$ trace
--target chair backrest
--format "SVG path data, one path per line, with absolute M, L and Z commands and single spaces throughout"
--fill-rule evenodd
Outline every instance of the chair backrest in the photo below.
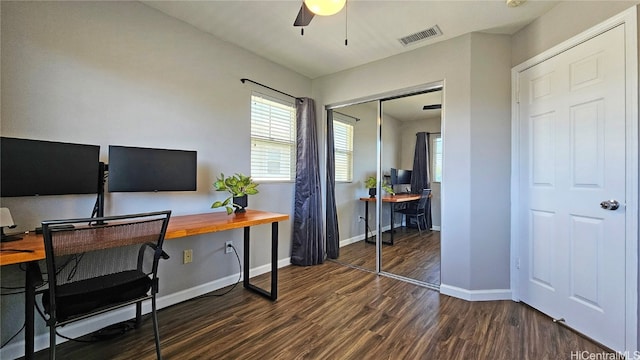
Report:
M 48 299 L 42 299 L 48 314 L 55 316 L 56 300 L 64 296 L 77 296 L 93 292 L 90 296 L 101 297 L 115 289 L 129 291 L 134 281 L 144 279 L 148 287 L 157 282 L 157 269 L 159 260 L 163 255 L 162 248 L 171 210 L 157 212 L 107 217 L 44 221 L 42 224 L 49 284 Z M 78 315 L 72 312 L 78 309 L 71 309 L 62 317 Z M 94 222 L 102 225 L 88 225 Z
M 424 211 L 429 201 L 429 198 L 431 193 L 431 189 L 423 189 L 421 196 L 422 197 L 418 200 L 418 204 L 417 207 L 418 211 Z

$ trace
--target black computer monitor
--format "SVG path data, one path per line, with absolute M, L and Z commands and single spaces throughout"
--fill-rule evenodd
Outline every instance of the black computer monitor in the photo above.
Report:
M 108 192 L 145 192 L 168 191 L 196 191 L 197 167 L 197 151 L 119 146 L 109 145 L 108 179 Z
M 99 157 L 100 147 L 96 145 L 91 145 L 37 140 L 7 137 L 0 137 L 0 196 L 7 197 L 46 195 L 92 194 L 98 193 L 99 173 Z
M 390 173 L 391 177 L 391 184 L 394 185 L 402 185 L 411 184 L 411 182 L 412 170 L 408 170 L 398 169 L 392 168 Z

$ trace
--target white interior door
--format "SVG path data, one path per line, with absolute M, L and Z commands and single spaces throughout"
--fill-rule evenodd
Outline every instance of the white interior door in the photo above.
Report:
M 563 319 L 567 325 L 616 350 L 625 350 L 625 183 L 625 30 L 622 24 L 524 71 L 519 74 L 519 121 L 520 163 L 519 184 L 520 264 L 519 279 L 521 300 L 554 318 Z M 601 201 L 616 200 L 621 203 L 617 209 L 602 209 Z

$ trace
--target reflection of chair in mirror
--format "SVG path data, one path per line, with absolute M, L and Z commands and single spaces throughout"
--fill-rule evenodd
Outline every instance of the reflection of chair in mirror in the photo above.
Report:
M 420 234 L 422 230 L 421 225 L 424 221 L 425 227 L 427 222 L 426 220 L 426 216 L 428 213 L 428 207 L 430 199 L 431 189 L 423 189 L 420 199 L 415 202 L 418 203 L 414 206 L 407 206 L 407 208 L 397 210 L 397 212 L 403 214 L 405 218 L 405 224 L 409 224 L 408 223 L 410 217 L 415 217 L 418 229 Z
M 151 315 L 153 322 L 157 358 L 161 360 L 160 343 L 156 311 L 156 294 L 158 290 L 158 282 L 157 273 L 159 260 L 168 258 L 162 247 L 171 211 L 149 213 L 97 218 L 46 221 L 42 223 L 45 246 L 49 288 L 43 291 L 42 303 L 48 317 L 46 321 L 50 329 L 50 339 L 49 358 L 55 360 L 56 328 L 78 320 L 126 306 L 136 304 L 136 328 L 141 324 L 142 308 L 142 301 L 150 299 L 152 307 Z M 92 221 L 100 225 L 88 226 Z

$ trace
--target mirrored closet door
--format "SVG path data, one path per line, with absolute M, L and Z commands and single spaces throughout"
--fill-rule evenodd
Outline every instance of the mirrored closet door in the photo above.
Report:
M 339 255 L 336 262 L 438 288 L 440 283 L 440 192 L 442 156 L 441 119 L 442 85 L 437 84 L 416 91 L 380 97 L 374 100 L 329 108 L 327 117 L 333 136 L 336 216 L 339 230 Z M 424 145 L 426 154 L 421 155 L 422 169 L 414 169 L 416 142 L 420 137 L 420 143 Z M 422 185 L 411 185 L 419 179 Z
M 328 120 L 332 121 L 334 144 L 335 164 L 334 168 L 336 209 L 339 231 L 339 253 L 338 262 L 376 272 L 376 249 L 375 245 L 376 215 L 375 203 L 368 200 L 370 196 L 366 183 L 367 177 L 376 176 L 377 155 L 377 121 L 378 101 L 372 101 L 343 107 L 332 110 L 332 117 L 328 116 Z
M 419 94 L 411 94 L 381 101 L 382 115 L 382 136 L 381 167 L 388 190 L 381 196 L 382 228 L 381 270 L 386 273 L 435 286 L 440 286 L 440 234 L 439 230 L 441 166 L 441 148 L 433 149 L 436 139 L 440 139 L 441 119 L 441 90 Z M 437 224 L 433 219 L 438 215 Z

